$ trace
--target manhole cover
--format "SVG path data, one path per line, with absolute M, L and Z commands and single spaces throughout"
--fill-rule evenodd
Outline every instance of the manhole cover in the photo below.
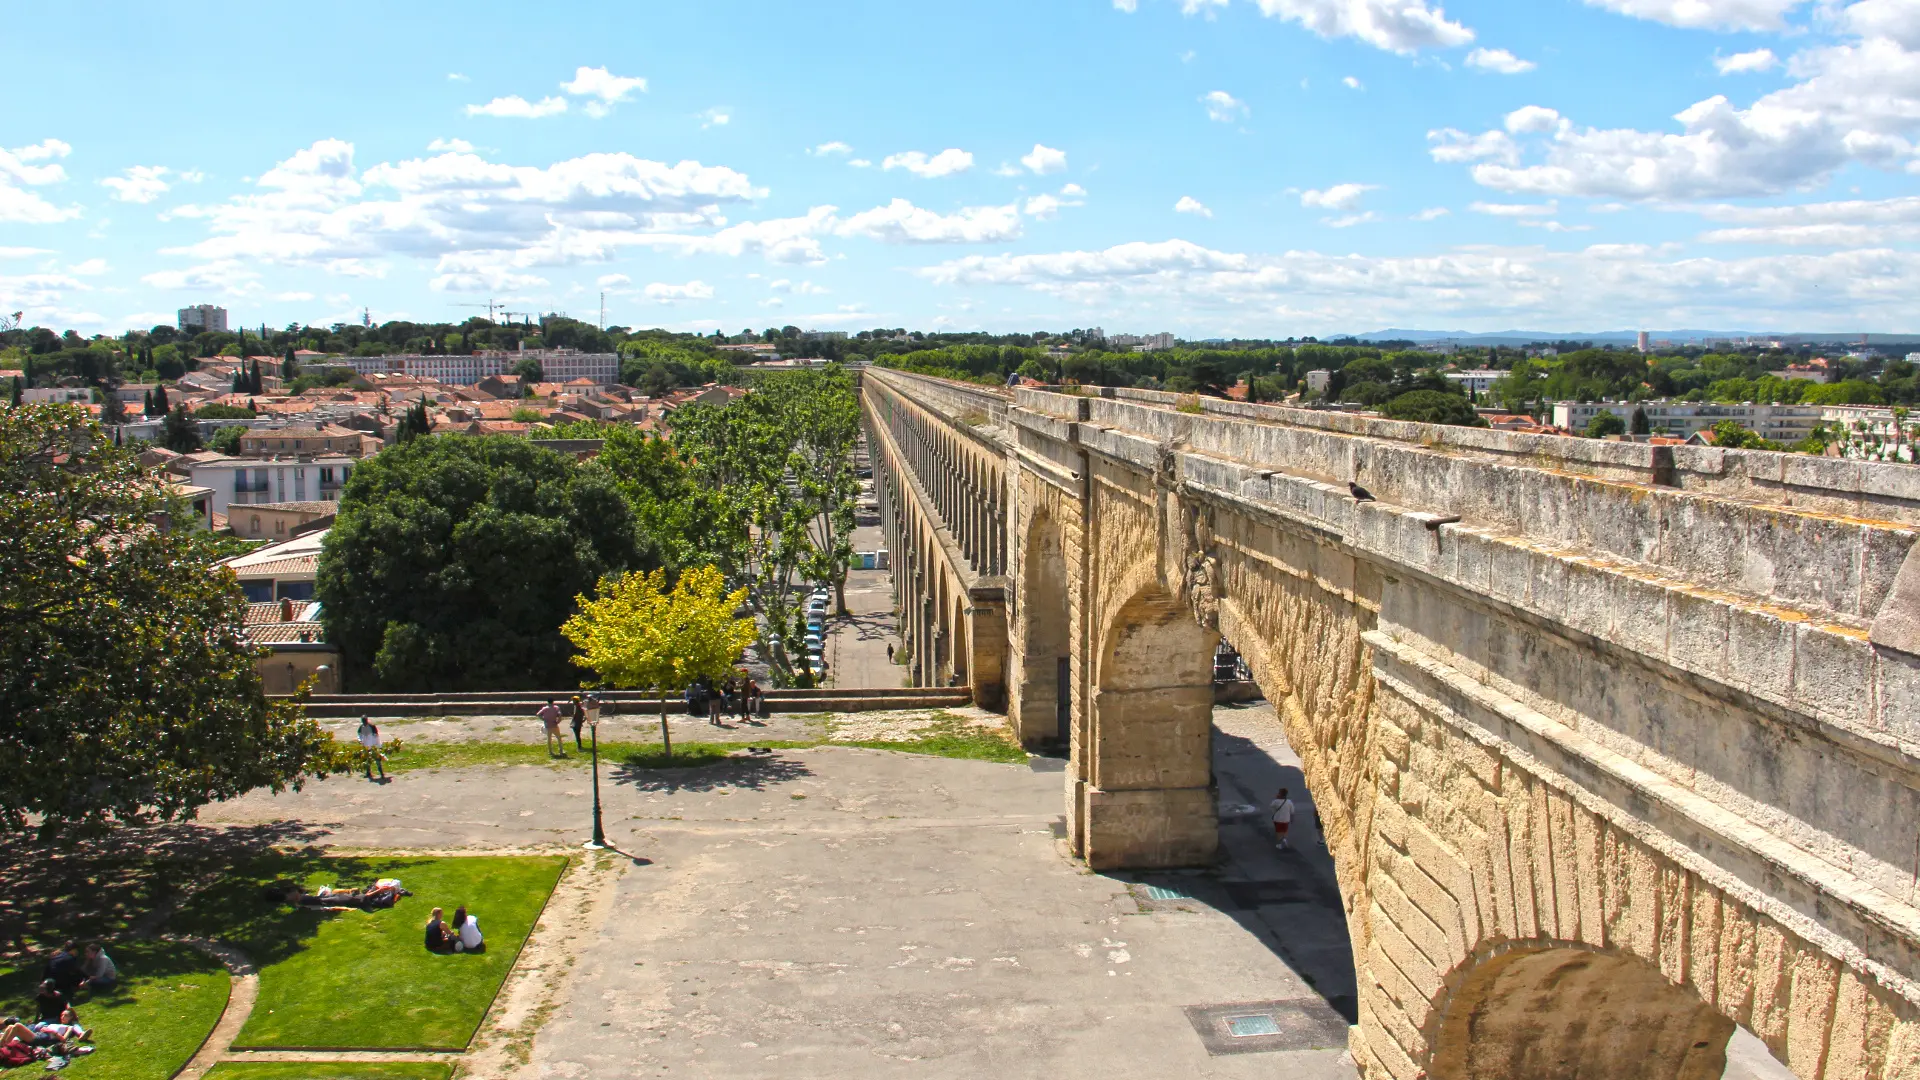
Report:
M 1226 1025 L 1229 1035 L 1238 1038 L 1257 1036 L 1278 1035 L 1282 1032 L 1271 1014 L 1259 1014 L 1247 1016 L 1231 1017 L 1226 1019 Z

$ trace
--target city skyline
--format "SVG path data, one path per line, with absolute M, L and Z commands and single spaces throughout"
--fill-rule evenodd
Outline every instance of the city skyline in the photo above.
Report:
M 12 94 L 35 101 L 0 118 L 0 306 L 33 324 L 106 332 L 172 322 L 179 307 L 226 306 L 235 325 L 461 319 L 498 300 L 517 313 L 565 313 L 634 327 L 1005 330 L 1091 326 L 1192 338 L 1359 333 L 1400 326 L 1468 332 L 1710 326 L 1811 333 L 1903 333 L 1920 278 L 1920 9 L 1886 0 L 1570 0 L 1514 17 L 1496 4 L 1363 0 L 1076 0 L 1035 10 L 998 2 L 941 12 L 714 3 L 697 9 L 582 7 L 570 21 L 520 25 L 506 6 L 341 7 L 323 28 L 224 3 L 113 14 L 81 4 L 22 13 L 21 37 L 90 47 L 22 53 Z M 232 64 L 204 47 L 209 25 L 221 41 L 293 43 L 284 65 Z M 470 24 L 512 28 L 432 49 L 445 28 Z M 393 63 L 387 40 L 421 43 L 430 58 Z

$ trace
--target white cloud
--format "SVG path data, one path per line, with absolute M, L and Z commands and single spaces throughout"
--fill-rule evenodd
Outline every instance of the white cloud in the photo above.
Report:
M 1137 12 L 1138 0 L 1112 0 L 1113 6 L 1116 10 L 1128 13 Z
M 430 152 L 456 152 L 463 153 L 472 152 L 474 147 L 465 140 L 456 138 L 436 138 L 429 143 L 426 149 Z
M 1500 74 L 1513 75 L 1535 70 L 1537 66 L 1534 62 L 1521 59 L 1507 49 L 1490 49 L 1482 47 L 1472 50 L 1464 59 L 1466 66 Z
M 1215 16 L 1214 8 L 1223 8 L 1228 6 L 1229 0 L 1181 0 L 1181 10 L 1183 15 L 1190 16 L 1197 14 L 1203 14 L 1211 21 Z
M 566 112 L 568 107 L 566 99 L 555 96 L 546 97 L 537 102 L 530 102 L 516 94 L 495 98 L 483 105 L 466 105 L 466 115 L 475 116 L 481 115 L 502 118 L 538 118 Z
M 0 247 L 0 258 L 26 258 L 53 253 L 49 249 L 19 246 Z
M 224 259 L 189 268 L 159 271 L 143 275 L 140 280 L 145 284 L 156 288 L 178 290 L 190 290 L 235 295 L 248 295 L 258 291 L 258 274 L 241 264 L 238 260 Z
M 1378 185 L 1369 185 L 1354 183 L 1344 183 L 1331 186 L 1323 190 L 1308 190 L 1301 193 L 1301 203 L 1303 207 L 1318 208 L 1335 211 L 1344 211 L 1354 208 L 1365 193 L 1377 189 Z
M 730 123 L 731 116 L 729 108 L 717 106 L 708 109 L 701 113 L 702 127 L 724 126 Z
M 970 207 L 946 215 L 916 206 L 906 199 L 895 198 L 887 205 L 858 213 L 839 223 L 834 230 L 841 236 L 865 236 L 893 243 L 968 243 L 995 242 L 1016 238 L 1021 234 L 1019 210 L 1015 205 Z
M 1175 212 L 1194 215 L 1206 218 L 1211 218 L 1214 212 L 1198 200 L 1190 196 L 1183 196 L 1176 203 L 1173 208 Z
M 1065 170 L 1067 166 L 1067 156 L 1065 152 L 1036 143 L 1031 153 L 1020 157 L 1021 164 L 1034 173 L 1042 175 Z
M 1448 128 L 1428 132 L 1428 140 L 1434 144 L 1429 151 L 1434 160 L 1446 163 L 1458 163 L 1488 160 L 1497 160 L 1517 165 L 1519 158 L 1519 146 L 1504 131 L 1492 130 L 1474 136 L 1456 129 Z
M 1753 243 L 1797 246 L 1868 247 L 1920 240 L 1920 195 L 1877 200 L 1855 200 L 1770 207 L 1756 207 L 1721 204 L 1678 208 L 1692 211 L 1710 220 L 1736 226 L 1708 231 L 1698 239 L 1715 243 Z
M 449 81 L 462 82 L 470 81 L 467 75 L 459 73 L 448 73 L 446 77 Z
M 314 293 L 302 291 L 290 291 L 274 294 L 273 299 L 280 302 L 301 302 L 312 301 L 315 297 Z
M 1769 48 L 1760 48 L 1724 57 L 1716 57 L 1713 62 L 1719 74 L 1724 75 L 1768 71 L 1777 65 L 1777 58 Z
M 1529 105 L 1513 111 L 1505 116 L 1504 125 L 1507 131 L 1514 134 L 1536 134 L 1550 132 L 1563 125 L 1563 118 L 1556 110 L 1541 106 Z
M 1547 137 L 1504 154 L 1488 154 L 1471 169 L 1476 182 L 1507 192 L 1648 200 L 1678 200 L 1765 195 L 1817 186 L 1848 163 L 1920 173 L 1920 10 L 1864 0 L 1840 12 L 1833 24 L 1867 34 L 1860 39 L 1812 46 L 1796 54 L 1786 66 L 1794 84 L 1764 95 L 1743 109 L 1724 96 L 1710 97 L 1676 113 L 1677 131 L 1579 128 L 1553 111 L 1531 106 L 1509 117 L 1508 131 Z M 1483 138 L 1448 129 L 1431 135 L 1435 160 L 1470 161 L 1465 149 Z M 1553 123 L 1515 120 L 1522 116 L 1553 117 Z
M 1424 48 L 1449 48 L 1467 44 L 1474 39 L 1473 31 L 1446 18 L 1443 8 L 1428 6 L 1426 0 L 1255 0 L 1264 15 L 1296 22 L 1324 38 L 1353 37 L 1377 48 L 1406 55 Z
M 1445 207 L 1433 207 L 1424 209 L 1411 217 L 1411 220 L 1422 222 L 1432 221 L 1449 215 L 1451 211 Z
M 1784 16 L 1807 0 L 1585 0 L 1589 5 L 1600 7 L 1628 16 L 1687 28 L 1725 30 L 1778 30 L 1785 28 Z
M 642 293 L 649 299 L 662 304 L 672 304 L 690 301 L 708 300 L 713 298 L 715 290 L 709 285 L 697 279 L 683 284 L 673 284 L 656 282 L 646 285 Z
M 869 160 L 862 158 L 850 159 L 848 163 L 850 167 L 859 168 L 867 168 L 871 167 L 873 163 Z
M 1550 220 L 1542 221 L 1538 220 L 1520 219 L 1514 223 L 1523 227 L 1539 228 L 1549 233 L 1581 232 L 1592 231 L 1594 227 L 1590 225 L 1566 225 L 1556 220 Z
M 938 178 L 969 170 L 975 161 L 971 153 L 953 148 L 948 148 L 930 157 L 921 151 L 910 151 L 887 156 L 882 163 L 883 169 L 890 170 L 900 168 L 924 179 Z
M 1312 252 L 1249 254 L 1212 250 L 1181 240 L 1123 244 L 1102 250 L 1019 255 L 978 255 L 947 261 L 919 272 L 936 283 L 968 287 L 1003 286 L 1032 291 L 1072 303 L 1137 309 L 1155 304 L 1331 330 L 1358 324 L 1397 325 L 1440 322 L 1497 328 L 1521 320 L 1567 325 L 1635 324 L 1650 320 L 1677 325 L 1790 325 L 1842 327 L 1904 323 L 1920 281 L 1920 253 L 1881 248 L 1734 259 L 1669 257 L 1602 244 L 1584 251 L 1556 252 L 1534 247 L 1477 249 L 1414 257 L 1335 256 Z
M 1364 90 L 1364 85 L 1357 77 L 1349 75 L 1343 78 L 1342 81 L 1348 88 L 1356 90 Z
M 768 287 L 770 291 L 784 294 L 801 295 L 825 295 L 830 291 L 809 281 L 794 282 L 787 279 L 778 279 L 769 283 Z
M 612 75 L 606 67 L 594 68 L 577 67 L 574 79 L 560 84 L 560 89 L 573 96 L 594 98 L 583 109 L 589 116 L 597 118 L 606 116 L 614 104 L 629 100 L 634 93 L 647 91 L 647 79 L 639 77 L 627 77 Z
M 1543 204 L 1507 204 L 1480 202 L 1473 202 L 1469 208 L 1473 212 L 1485 215 L 1515 218 L 1549 217 L 1558 212 L 1557 202 L 1550 202 Z
M 99 182 L 114 192 L 114 198 L 119 201 L 142 204 L 151 203 L 171 188 L 165 177 L 171 172 L 166 166 L 132 166 L 124 170 L 124 176 L 104 178 Z
M 807 151 L 809 155 L 817 156 L 844 155 L 850 154 L 853 148 L 848 144 L 837 140 L 823 143 Z
M 69 273 L 79 276 L 97 276 L 108 271 L 109 267 L 106 261 L 102 258 L 92 258 L 69 267 Z
M 615 289 L 631 284 L 631 278 L 626 274 L 613 273 L 599 276 L 596 280 L 596 284 L 603 289 Z
M 1060 195 L 1067 197 L 1083 198 L 1087 194 L 1085 189 L 1080 185 L 1076 183 L 1066 183 L 1060 190 Z
M 1043 220 L 1053 218 L 1064 204 L 1062 200 L 1051 194 L 1042 193 L 1027 198 L 1022 207 L 1023 212 L 1029 216 Z
M 1250 110 L 1246 103 L 1221 90 L 1216 90 L 1203 95 L 1199 100 L 1205 105 L 1209 118 L 1217 122 L 1227 123 L 1249 116 Z
M 1382 219 L 1373 211 L 1358 213 L 1322 219 L 1323 223 L 1332 228 L 1341 229 L 1363 224 L 1376 222 Z
M 0 222 L 26 224 L 51 224 L 81 216 L 79 206 L 60 208 L 26 188 L 63 182 L 67 178 L 63 167 L 56 163 L 37 165 L 31 163 L 66 157 L 71 151 L 70 145 L 56 139 L 46 139 L 39 143 L 8 150 L 0 147 Z

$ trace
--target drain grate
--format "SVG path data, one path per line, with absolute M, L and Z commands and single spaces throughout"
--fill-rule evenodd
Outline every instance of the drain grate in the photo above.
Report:
M 1228 1034 L 1236 1038 L 1279 1035 L 1282 1033 L 1272 1014 L 1262 1014 L 1226 1018 L 1225 1022 Z
M 1177 889 L 1155 884 L 1151 884 L 1146 887 L 1147 898 L 1158 901 L 1167 901 L 1190 900 L 1194 898 L 1191 894 Z

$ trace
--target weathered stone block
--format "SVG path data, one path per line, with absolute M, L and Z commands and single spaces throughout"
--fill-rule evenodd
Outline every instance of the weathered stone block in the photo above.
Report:
M 1212 794 L 1205 788 L 1111 791 L 1089 787 L 1085 793 L 1086 821 L 1086 861 L 1091 869 L 1133 868 L 1138 869 L 1207 865 L 1212 861 L 1218 846 L 1218 818 Z

